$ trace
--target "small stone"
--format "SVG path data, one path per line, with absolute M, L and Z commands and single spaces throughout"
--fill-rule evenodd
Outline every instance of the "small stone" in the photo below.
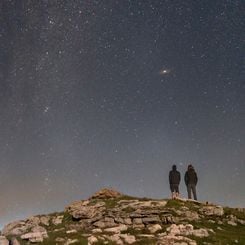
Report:
M 95 236 L 90 236 L 88 239 L 88 245 L 91 245 L 99 241 L 98 240 Z
M 231 220 L 226 223 L 233 226 L 238 226 L 236 225 L 238 224 L 233 221 Z
M 98 228 L 94 229 L 93 228 L 92 233 L 102 233 L 102 230 Z
M 129 228 L 125 225 L 121 225 L 119 226 L 105 229 L 106 232 L 119 233 L 123 232 L 121 231 L 125 231 Z
M 136 240 L 135 236 L 126 234 L 121 234 L 120 237 L 124 239 L 124 241 L 128 244 L 132 244 L 136 242 Z
M 63 220 L 63 217 L 65 216 L 61 215 L 59 216 L 57 216 L 52 219 L 52 223 L 55 225 L 61 224 Z
M 49 226 L 49 222 L 50 218 L 49 216 L 43 216 L 41 217 L 40 218 L 40 223 L 42 223 L 44 225 Z
M 153 224 L 155 225 L 151 225 L 147 226 L 148 230 L 151 232 L 149 233 L 153 233 L 152 234 L 157 232 L 158 231 L 162 230 L 162 229 L 161 225 L 157 224 Z
M 143 224 L 133 224 L 132 228 L 138 230 L 145 228 L 145 225 Z
M 66 231 L 66 234 L 73 234 L 79 232 L 77 230 L 73 229 L 74 230 L 70 230 Z
M 126 225 L 131 225 L 132 224 L 132 220 L 130 218 L 126 218 L 125 217 L 124 222 Z
M 133 224 L 136 225 L 143 224 L 143 222 L 141 218 L 136 218 L 134 219 L 133 220 Z
M 209 235 L 208 231 L 206 229 L 202 228 L 201 229 L 197 229 L 192 231 L 192 235 L 199 237 L 202 237 L 200 238 L 204 237 L 208 237 Z
M 114 242 L 118 245 L 123 245 L 124 244 L 120 238 L 121 237 L 117 234 L 116 234 L 112 236 L 106 236 L 107 238 L 113 242 Z
M 64 244 L 64 245 L 68 245 L 79 242 L 78 239 L 68 239 Z
M 65 240 L 66 239 L 62 238 L 59 237 L 55 239 L 56 242 L 60 242 L 61 243 L 62 242 L 63 244 Z
M 106 226 L 105 222 L 101 221 L 98 221 L 93 224 L 95 227 L 103 228 L 107 227 Z

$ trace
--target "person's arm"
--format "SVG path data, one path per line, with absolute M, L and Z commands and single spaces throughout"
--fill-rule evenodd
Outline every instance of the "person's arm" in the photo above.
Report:
M 197 184 L 198 180 L 198 178 L 196 172 L 195 173 L 195 184 Z
M 185 184 L 188 185 L 188 173 L 186 171 L 184 179 L 185 180 Z

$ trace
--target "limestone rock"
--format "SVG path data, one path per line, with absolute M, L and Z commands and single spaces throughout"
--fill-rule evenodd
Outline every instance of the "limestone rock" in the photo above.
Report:
M 93 229 L 92 232 L 93 233 L 102 233 L 102 229 L 96 228 L 97 229 Z
M 182 224 L 178 225 L 174 224 L 167 228 L 168 234 L 177 236 L 175 235 L 186 236 L 193 235 L 199 237 L 205 237 L 209 236 L 208 230 L 202 228 L 200 229 L 194 229 L 192 225 L 190 224 L 185 224 L 187 225 Z
M 98 240 L 95 236 L 94 236 L 92 236 L 88 238 L 88 245 L 91 245 L 99 241 Z
M 4 236 L 0 236 L 0 245 L 9 245 L 9 243 L 8 239 Z
M 66 234 L 74 234 L 78 232 L 78 231 L 74 229 L 72 230 L 68 230 L 67 229 Z
M 26 223 L 32 225 L 30 226 L 35 226 L 39 225 L 40 221 L 40 218 L 37 216 L 32 216 L 28 218 L 26 222 Z
M 120 234 L 115 234 L 111 236 L 106 236 L 104 237 L 110 240 L 110 241 L 114 242 L 118 245 L 124 245 L 124 244 L 119 235 Z
M 120 234 L 120 237 L 124 239 L 122 240 L 124 240 L 126 244 L 132 244 L 136 242 L 136 239 L 134 235 L 122 234 Z
M 237 222 L 236 224 L 233 220 L 230 220 L 226 223 L 233 226 L 237 226 Z
M 111 227 L 113 228 L 108 228 L 104 230 L 105 232 L 120 233 L 123 231 L 125 231 L 129 228 L 125 225 L 119 225 L 121 226 Z
M 102 189 L 94 194 L 94 195 L 89 198 L 90 199 L 105 199 L 116 198 L 121 196 L 123 195 L 119 192 L 115 190 L 111 189 L 103 188 L 105 189 Z
M 156 233 L 158 231 L 162 230 L 162 229 L 161 225 L 157 224 L 153 224 L 155 225 L 151 225 L 147 226 L 147 227 L 151 234 L 152 233 Z
M 40 223 L 44 225 L 49 226 L 50 217 L 48 216 L 41 216 L 40 219 Z
M 104 212 L 106 209 L 104 205 L 106 203 L 102 202 L 97 203 L 94 205 L 86 205 L 89 203 L 85 202 L 81 201 L 81 202 L 74 203 L 67 207 L 67 211 L 76 219 L 93 219 L 93 218 L 102 216 Z
M 64 244 L 65 240 L 66 239 L 62 238 L 59 237 L 54 240 L 58 243 L 60 243 Z
M 104 244 L 110 244 L 110 241 L 117 245 L 131 244 L 145 242 L 151 244 L 162 245 L 197 245 L 196 240 L 212 235 L 209 240 L 211 241 L 220 235 L 220 225 L 226 225 L 223 231 L 235 229 L 230 226 L 242 225 L 245 224 L 242 213 L 237 210 L 227 208 L 224 215 L 224 209 L 218 206 L 185 200 L 166 201 L 127 197 L 123 201 L 123 196 L 118 192 L 112 190 L 104 189 L 95 194 L 88 200 L 83 200 L 71 203 L 65 210 L 66 213 L 33 216 L 25 220 L 13 222 L 5 226 L 2 232 L 2 241 L 10 243 L 4 239 L 7 237 L 11 240 L 11 244 L 18 245 L 23 242 L 27 244 L 36 243 L 42 243 L 49 233 L 50 244 L 62 245 L 66 245 L 78 243 L 81 238 L 86 239 L 90 245 L 100 242 Z M 214 230 L 208 229 L 204 226 L 207 222 L 215 224 Z M 195 226 L 202 227 L 196 230 Z M 236 239 L 238 245 L 240 240 Z M 191 224 L 187 223 L 191 220 Z M 126 234 L 127 232 L 132 234 Z M 210 243 L 205 244 L 210 245 Z
M 199 211 L 201 212 L 205 215 L 210 216 L 222 216 L 224 215 L 224 211 L 223 207 L 219 206 L 205 206 Z
M 161 222 L 161 221 L 159 217 L 160 216 L 155 215 L 157 216 L 150 216 L 142 218 L 142 222 L 145 224 L 156 224 Z
M 64 216 L 62 215 L 58 216 L 57 216 L 52 219 L 52 223 L 55 225 L 61 224 Z
M 13 236 L 17 236 L 22 234 L 29 229 L 30 226 L 27 226 L 24 221 L 16 221 L 14 222 L 13 222 L 5 226 L 4 227 L 2 231 L 2 234 L 6 236 L 13 235 Z
M 47 232 L 30 232 L 28 233 L 27 233 L 23 235 L 21 235 L 21 239 L 24 240 L 29 240 L 31 242 L 43 242 L 44 238 L 47 238 L 48 237 Z
M 68 245 L 73 244 L 79 242 L 78 239 L 68 239 L 64 244 L 64 245 Z
M 189 245 L 197 245 L 196 241 L 193 240 L 184 236 L 179 236 L 181 235 L 176 236 L 171 234 L 163 236 L 159 239 L 159 243 L 156 244 L 161 245 L 177 245 L 175 244 L 182 245 L 186 244 Z

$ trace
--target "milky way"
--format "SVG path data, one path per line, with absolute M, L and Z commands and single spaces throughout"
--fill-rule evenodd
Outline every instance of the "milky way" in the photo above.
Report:
M 2 0 L 0 4 L 0 131 L 0 193 L 0 225 L 29 215 L 62 210 L 69 202 L 87 197 L 102 187 L 112 187 L 128 195 L 166 198 L 170 196 L 167 173 L 175 163 L 183 176 L 189 162 L 195 166 L 199 179 L 197 189 L 200 200 L 235 206 L 245 206 L 244 188 L 245 180 L 245 85 L 243 47 L 244 15 L 242 9 L 242 1 L 230 0 L 211 1 L 129 0 L 85 1 L 45 0 L 36 1 L 18 0 Z M 181 196 L 186 197 L 186 189 L 182 177 Z

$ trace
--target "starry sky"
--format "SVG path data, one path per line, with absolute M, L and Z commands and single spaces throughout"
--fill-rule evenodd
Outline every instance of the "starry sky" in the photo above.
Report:
M 245 206 L 245 95 L 244 48 L 244 6 L 240 0 L 186 0 L 40 0 L 36 1 L 22 0 L 1 0 L 0 5 L 0 201 L 0 226 L 8 222 L 35 214 L 60 211 L 72 201 L 87 198 L 102 187 L 111 187 L 129 195 L 162 198 L 170 197 L 168 173 L 174 163 L 183 176 L 180 187 L 182 198 L 187 196 L 183 177 L 190 161 L 196 169 L 199 179 L 197 189 L 198 199 L 231 206 Z

